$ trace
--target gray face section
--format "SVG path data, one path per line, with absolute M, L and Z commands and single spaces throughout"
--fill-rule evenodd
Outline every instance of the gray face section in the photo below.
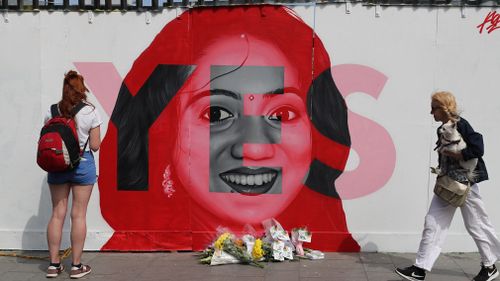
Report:
M 273 94 L 283 94 L 284 84 L 284 67 L 243 66 L 211 66 L 210 88 L 211 96 L 218 95 L 218 100 L 223 99 L 230 100 L 232 105 L 237 104 L 237 108 L 231 107 L 225 108 L 222 101 L 215 104 L 211 101 L 210 154 L 210 192 L 234 192 L 256 194 L 272 193 L 279 194 L 282 190 L 282 167 L 254 167 L 249 168 L 243 166 L 243 144 L 275 144 L 281 142 L 281 121 L 273 120 L 266 116 L 244 115 L 243 103 L 252 101 L 252 95 Z M 219 116 L 228 114 L 232 115 L 230 126 L 217 126 L 216 121 L 223 118 Z M 243 184 L 228 180 L 227 175 L 240 179 L 246 177 L 250 180 L 250 184 Z M 271 174 L 274 176 L 272 181 L 261 182 L 259 177 L 265 178 Z M 252 160 L 258 161 L 259 156 Z
M 283 94 L 284 82 L 284 67 L 246 66 L 242 67 L 236 66 L 211 66 L 211 90 L 220 89 L 239 94 L 266 94 L 270 93 L 279 94 Z

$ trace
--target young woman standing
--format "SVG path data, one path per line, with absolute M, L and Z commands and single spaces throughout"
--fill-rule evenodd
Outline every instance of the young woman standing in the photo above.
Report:
M 71 231 L 72 263 L 70 278 L 80 278 L 90 273 L 92 269 L 87 265 L 82 265 L 81 260 L 86 234 L 86 213 L 93 186 L 96 181 L 96 167 L 92 151 L 96 152 L 100 146 L 100 127 L 102 120 L 94 106 L 87 101 L 87 89 L 84 83 L 84 78 L 75 71 L 69 71 L 65 76 L 63 84 L 62 99 L 58 103 L 58 110 L 62 116 L 75 119 L 80 147 L 84 152 L 79 164 L 74 170 L 54 173 L 48 172 L 48 181 L 52 202 L 52 214 L 47 229 L 47 236 L 50 259 L 50 264 L 47 270 L 46 277 L 50 278 L 58 276 L 64 269 L 59 256 L 63 225 L 67 211 L 69 194 L 72 193 L 71 220 Z M 82 102 L 86 105 L 73 116 L 72 109 Z M 52 117 L 50 108 L 45 117 L 44 124 Z

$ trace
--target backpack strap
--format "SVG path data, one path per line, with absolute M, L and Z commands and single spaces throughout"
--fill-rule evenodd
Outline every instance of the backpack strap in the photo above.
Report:
M 76 115 L 81 109 L 87 105 L 87 104 L 82 101 L 79 102 L 79 103 L 75 105 L 71 111 L 72 116 L 76 116 Z M 85 152 L 85 150 L 89 142 L 90 136 L 91 135 L 89 135 L 82 150 L 81 151 L 81 157 Z
M 80 157 L 81 155 L 82 157 L 85 152 L 85 150 L 88 144 L 89 144 L 90 136 L 90 134 L 86 141 L 84 146 L 80 153 Z M 92 153 L 92 152 L 91 148 L 89 151 Z
M 77 116 L 76 115 L 83 107 L 87 105 L 87 104 L 82 101 L 81 101 L 73 107 L 71 111 L 71 115 L 73 116 Z
M 58 104 L 55 104 L 51 105 L 51 109 L 50 107 L 52 117 L 56 117 L 61 115 L 60 114 L 58 107 Z
M 81 101 L 73 107 L 71 111 L 71 115 L 74 117 L 83 107 L 87 105 L 87 104 Z M 59 109 L 58 104 L 53 104 L 50 109 L 52 117 L 56 117 L 61 115 Z

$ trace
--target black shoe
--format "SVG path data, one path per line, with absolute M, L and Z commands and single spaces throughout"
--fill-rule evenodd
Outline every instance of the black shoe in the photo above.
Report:
M 473 281 L 490 281 L 494 279 L 499 276 L 499 273 L 495 265 L 489 266 L 491 267 L 486 267 L 483 265 L 481 265 L 481 269 L 477 276 L 473 278 Z
M 426 273 L 424 269 L 412 265 L 412 266 L 404 268 L 397 268 L 395 271 L 396 273 L 405 279 L 408 280 L 412 281 L 425 280 Z

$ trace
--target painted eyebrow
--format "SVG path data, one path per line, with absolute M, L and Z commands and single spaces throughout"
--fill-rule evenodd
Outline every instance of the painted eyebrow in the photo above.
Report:
M 227 96 L 233 98 L 237 100 L 241 100 L 241 95 L 234 93 L 234 92 L 223 89 L 211 89 L 211 90 L 206 92 L 210 95 L 222 95 Z
M 211 90 L 207 90 L 200 93 L 192 98 L 188 104 L 188 106 L 194 103 L 198 100 L 204 97 L 214 95 L 222 95 L 230 97 L 237 100 L 241 100 L 241 95 L 228 90 L 222 89 L 213 89 Z M 298 95 L 299 91 L 297 88 L 293 87 L 286 87 L 284 88 L 279 88 L 268 92 L 263 94 L 263 98 L 265 99 L 272 98 L 284 93 L 292 93 Z
M 192 97 L 189 101 L 187 105 L 188 106 L 189 106 L 193 104 L 199 100 L 205 97 L 213 95 L 222 95 L 230 97 L 237 100 L 241 100 L 241 97 L 235 93 L 227 90 L 219 89 L 213 89 L 211 90 L 206 90 Z
M 299 95 L 300 91 L 297 88 L 293 87 L 286 87 L 284 88 L 280 88 L 270 92 L 264 94 L 263 98 L 266 99 L 270 99 L 279 96 L 279 94 L 291 93 L 294 94 Z

